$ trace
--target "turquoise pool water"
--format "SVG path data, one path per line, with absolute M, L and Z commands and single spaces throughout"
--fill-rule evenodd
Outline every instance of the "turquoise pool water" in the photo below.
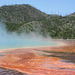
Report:
M 5 25 L 6 27 L 6 25 L 2 23 L 0 23 L 0 50 L 3 49 L 16 48 L 28 47 L 41 46 L 49 46 L 56 45 L 56 43 L 52 42 L 49 40 L 44 40 L 42 36 L 38 34 L 37 35 L 36 32 L 34 37 L 34 33 L 26 34 L 22 34 L 18 36 L 16 33 L 11 33 L 7 32 Z M 46 37 L 46 39 L 47 39 L 47 38 Z
M 16 48 L 29 47 L 42 46 L 48 46 L 57 45 L 57 43 L 52 42 L 49 40 L 44 41 L 46 40 L 33 40 L 25 39 L 27 40 L 23 39 L 7 39 L 5 40 L 0 40 L 0 49 L 7 49 L 12 48 Z

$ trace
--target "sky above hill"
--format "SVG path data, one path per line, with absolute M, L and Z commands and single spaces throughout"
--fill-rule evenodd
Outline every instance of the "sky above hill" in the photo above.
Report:
M 63 15 L 67 15 L 72 13 L 75 12 L 75 0 L 0 0 L 0 6 L 7 5 L 21 4 L 29 4 L 44 12 L 48 14 L 54 14 Z

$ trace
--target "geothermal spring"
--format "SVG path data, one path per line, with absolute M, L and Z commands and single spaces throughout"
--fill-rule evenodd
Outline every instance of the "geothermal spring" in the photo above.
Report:
M 11 33 L 6 30 L 5 24 L 1 23 L 0 24 L 0 75 L 75 75 L 75 41 L 73 40 L 54 40 L 49 37 L 46 37 L 46 38 L 37 33 L 34 33 L 32 32 L 28 34 L 24 33 L 20 35 L 17 35 L 17 34 L 13 32 Z

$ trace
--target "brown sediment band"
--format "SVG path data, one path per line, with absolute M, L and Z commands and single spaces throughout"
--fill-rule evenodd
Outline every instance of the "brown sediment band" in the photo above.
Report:
M 14 69 L 19 71 L 22 72 L 34 75 L 74 75 L 75 73 L 75 63 L 72 62 L 68 63 L 63 61 L 63 62 L 61 61 L 65 59 L 63 57 L 63 59 L 59 57 L 63 55 L 66 57 L 66 55 L 70 56 L 69 55 L 72 54 L 74 59 L 75 55 L 74 56 L 75 51 L 75 46 L 73 45 L 69 46 L 71 45 L 65 45 L 67 46 L 63 46 L 47 47 L 40 47 L 28 48 L 16 49 L 9 51 L 5 52 L 6 54 L 5 56 L 1 57 L 0 58 L 0 66 L 3 67 L 11 69 Z M 43 54 L 47 55 L 53 55 L 53 53 L 51 54 L 51 52 L 53 52 L 58 53 L 56 55 L 58 54 L 60 56 L 58 57 L 54 56 L 56 57 L 50 56 L 51 57 L 45 56 Z M 48 52 L 47 54 L 47 51 L 50 51 L 50 53 Z M 64 53 L 63 54 L 62 54 L 60 53 Z M 64 52 L 65 53 L 66 53 L 65 55 Z M 67 53 L 70 53 L 68 54 Z

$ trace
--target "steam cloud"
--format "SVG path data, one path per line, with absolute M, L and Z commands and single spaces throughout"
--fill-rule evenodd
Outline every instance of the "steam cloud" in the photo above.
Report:
M 17 33 L 13 32 L 9 32 L 11 33 L 7 32 L 6 27 L 6 25 L 4 23 L 0 22 L 0 50 L 3 49 L 13 48 L 22 47 L 28 47 L 32 46 L 30 47 L 35 46 L 44 46 L 51 45 L 51 42 L 49 38 L 47 38 L 47 39 L 40 35 L 41 34 L 31 32 L 31 33 L 28 34 L 24 33 L 20 34 L 22 35 L 17 35 Z

